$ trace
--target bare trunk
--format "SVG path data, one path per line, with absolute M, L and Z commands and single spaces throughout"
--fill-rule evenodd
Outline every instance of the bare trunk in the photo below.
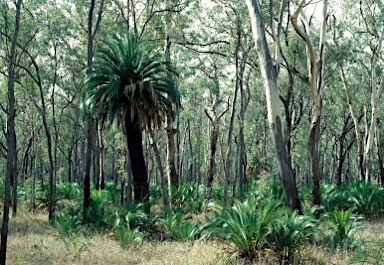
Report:
M 376 136 L 375 138 L 377 155 L 378 161 L 378 181 L 381 185 L 383 188 L 384 184 L 384 173 L 383 162 L 380 145 L 379 131 L 377 127 L 376 128 L 376 133 L 375 131 Z
M 86 152 L 85 161 L 85 171 L 83 183 L 84 185 L 83 190 L 84 188 L 83 207 L 83 218 L 85 221 L 89 221 L 87 217 L 87 212 L 90 205 L 90 176 L 91 162 L 93 146 L 93 138 L 92 121 L 92 117 L 88 116 L 86 121 L 86 125 L 87 131 L 86 130 L 87 140 Z
M 365 144 L 365 148 L 363 165 L 365 168 L 365 178 L 368 183 L 371 179 L 370 173 L 371 169 L 370 160 L 371 160 L 370 153 L 372 148 L 373 142 L 373 138 L 375 137 L 375 133 L 377 125 L 377 111 L 378 103 L 383 83 L 384 79 L 384 75 L 379 82 L 377 82 L 376 75 L 376 70 L 377 62 L 379 58 L 378 54 L 380 54 L 382 48 L 382 44 L 384 37 L 384 28 L 383 28 L 377 47 L 376 52 L 373 53 L 371 60 L 371 118 L 371 122 L 369 128 L 367 131 L 367 135 Z M 367 127 L 369 122 L 366 122 Z
M 167 192 L 163 167 L 161 161 L 160 154 L 157 145 L 156 140 L 155 142 L 153 131 L 152 132 L 150 129 L 149 134 L 151 140 L 151 144 L 155 155 L 156 162 L 160 176 L 160 182 L 163 199 L 163 205 L 166 206 L 170 206 L 169 195 Z
M 219 128 L 217 123 L 213 125 L 213 126 L 210 143 L 210 152 L 209 165 L 207 177 L 206 189 L 207 191 L 207 198 L 210 194 L 212 189 L 212 185 L 213 183 L 216 170 L 216 164 L 215 159 L 216 155 L 217 143 L 219 135 Z
M 8 107 L 7 138 L 7 169 L 5 181 L 4 198 L 3 219 L 2 223 L 0 247 L 0 264 L 5 265 L 6 263 L 7 246 L 9 217 L 10 197 L 10 185 L 11 179 L 16 179 L 17 169 L 17 157 L 15 123 L 15 100 L 14 87 L 15 77 L 14 66 L 16 59 L 16 46 L 19 30 L 20 20 L 20 16 L 22 0 L 18 0 L 16 4 L 16 19 L 13 37 L 12 38 L 11 48 L 8 63 Z
M 312 180 L 312 203 L 315 205 L 320 205 L 320 190 L 319 177 L 320 169 L 319 171 L 320 159 L 320 152 L 319 148 L 320 140 L 320 116 L 318 116 L 316 122 L 310 124 L 310 128 L 308 140 L 309 151 L 310 165 L 310 169 Z
M 104 166 L 105 162 L 105 149 L 102 131 L 102 125 L 103 121 L 99 119 L 98 124 L 98 133 L 99 153 L 99 171 L 98 186 L 100 190 L 103 190 L 104 189 L 105 181 L 105 171 Z
M 166 138 L 167 152 L 166 159 L 167 163 L 168 185 L 169 192 L 169 196 L 171 196 L 171 186 L 175 184 L 179 181 L 179 176 L 176 170 L 175 161 L 175 152 L 174 139 L 178 129 L 173 128 L 174 119 L 173 118 L 173 110 L 171 106 L 167 111 L 167 123 L 166 130 L 167 140 Z M 171 56 L 170 52 L 171 46 L 170 33 L 171 27 L 171 23 L 170 19 L 171 13 L 167 11 L 166 18 L 166 23 L 165 28 L 166 32 L 165 45 L 165 59 L 169 64 L 171 61 Z M 172 76 L 170 72 L 167 72 L 167 78 L 172 79 Z M 167 0 L 167 6 L 169 3 Z
M 363 164 L 363 160 L 362 143 L 360 128 L 358 119 L 355 113 L 353 102 L 351 97 L 349 93 L 349 88 L 342 65 L 339 65 L 339 67 L 344 88 L 348 102 L 349 107 L 352 118 L 354 123 L 356 138 L 357 146 L 358 164 L 359 176 L 361 180 L 365 179 L 364 175 L 365 175 Z

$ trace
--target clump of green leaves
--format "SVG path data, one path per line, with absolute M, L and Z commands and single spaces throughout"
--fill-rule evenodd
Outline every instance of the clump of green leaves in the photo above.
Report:
M 153 221 L 150 215 L 145 212 L 146 205 L 139 203 L 137 204 L 131 204 L 117 210 L 112 214 L 108 216 L 107 222 L 115 231 L 114 237 L 119 241 L 121 247 L 123 248 L 129 244 L 141 244 L 144 239 L 149 237 L 153 228 Z
M 212 237 L 225 240 L 230 243 L 229 247 L 235 246 L 234 251 L 238 252 L 240 256 L 245 257 L 254 258 L 255 252 L 267 243 L 267 239 L 270 233 L 270 224 L 280 209 L 281 203 L 274 200 L 264 200 L 259 204 L 256 197 L 250 197 L 247 201 L 243 202 L 235 200 L 234 205 L 231 207 L 226 206 L 222 207 L 216 206 L 216 216 L 209 220 L 202 231 L 202 238 L 207 238 Z
M 309 241 L 317 230 L 317 221 L 311 217 L 304 215 L 298 215 L 297 211 L 289 211 L 287 210 L 271 222 L 270 229 L 271 238 L 277 249 L 281 254 L 281 260 L 282 264 L 291 260 L 296 249 L 303 244 Z
M 183 241 L 183 242 L 192 240 L 196 239 L 200 231 L 197 225 L 190 223 L 182 218 L 182 214 L 180 212 L 176 212 L 168 211 L 162 219 L 159 220 L 159 225 L 158 226 L 160 229 L 168 239 L 179 241 Z
M 58 199 L 63 199 L 72 200 L 76 199 L 80 196 L 82 192 L 78 183 L 74 182 L 67 182 L 63 183 L 57 184 L 56 188 L 57 196 Z
M 78 231 L 80 226 L 82 223 L 82 218 L 80 209 L 77 207 L 69 207 L 69 208 L 61 210 L 56 212 L 54 220 L 53 225 L 59 232 L 61 235 L 68 236 L 70 237 L 76 235 Z
M 342 249 L 346 249 L 356 244 L 357 242 L 355 235 L 357 230 L 361 227 L 361 223 L 362 217 L 353 214 L 353 208 L 346 210 L 339 210 L 337 209 L 324 215 L 331 222 L 327 230 L 329 239 L 330 239 L 333 248 L 341 247 Z
M 384 192 L 381 188 L 371 183 L 368 183 L 363 180 L 357 180 L 349 183 L 348 188 L 351 200 L 353 202 L 356 212 L 361 213 L 367 215 L 371 215 L 376 212 L 382 208 Z

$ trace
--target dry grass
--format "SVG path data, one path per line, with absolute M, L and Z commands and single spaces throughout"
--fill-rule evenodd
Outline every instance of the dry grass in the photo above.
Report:
M 190 243 L 170 242 L 146 242 L 139 246 L 131 246 L 123 250 L 113 236 L 106 234 L 93 234 L 89 236 L 79 235 L 70 239 L 61 237 L 54 227 L 48 225 L 47 214 L 43 213 L 20 213 L 18 217 L 10 219 L 7 260 L 9 264 L 109 264 L 147 264 L 151 265 L 164 264 L 202 265 L 215 264 L 237 264 L 241 265 L 256 264 L 277 264 L 278 256 L 272 251 L 267 250 L 257 254 L 257 261 L 252 263 L 226 253 L 224 245 L 218 242 L 198 240 Z M 307 246 L 299 251 L 293 264 L 348 264 L 354 253 L 350 251 L 346 252 L 313 246 Z M 366 221 L 361 233 L 361 240 L 384 239 L 382 218 Z

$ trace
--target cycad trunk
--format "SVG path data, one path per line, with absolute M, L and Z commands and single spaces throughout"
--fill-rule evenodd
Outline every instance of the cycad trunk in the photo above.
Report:
M 130 111 L 128 111 L 125 117 L 126 134 L 129 152 L 131 162 L 131 166 L 133 178 L 133 184 L 134 196 L 135 200 L 140 201 L 148 201 L 149 197 L 149 186 L 147 170 L 144 157 L 142 142 L 142 132 L 138 123 L 138 118 L 136 114 L 132 121 Z

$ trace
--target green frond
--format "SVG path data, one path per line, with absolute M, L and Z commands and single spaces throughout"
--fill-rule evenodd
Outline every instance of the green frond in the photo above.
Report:
M 176 70 L 164 59 L 162 54 L 155 52 L 147 45 L 139 41 L 137 37 L 134 33 L 130 32 L 124 36 L 115 35 L 109 40 L 104 42 L 104 47 L 96 52 L 94 62 L 87 70 L 87 75 L 84 81 L 85 92 L 84 101 L 89 111 L 93 114 L 95 118 L 102 119 L 108 118 L 112 122 L 116 120 L 121 123 L 128 108 L 130 111 L 132 121 L 136 116 L 141 129 L 150 128 L 157 128 L 161 126 L 164 116 L 169 109 L 176 109 L 181 107 L 180 96 L 173 79 L 166 77 L 170 75 L 177 77 Z

